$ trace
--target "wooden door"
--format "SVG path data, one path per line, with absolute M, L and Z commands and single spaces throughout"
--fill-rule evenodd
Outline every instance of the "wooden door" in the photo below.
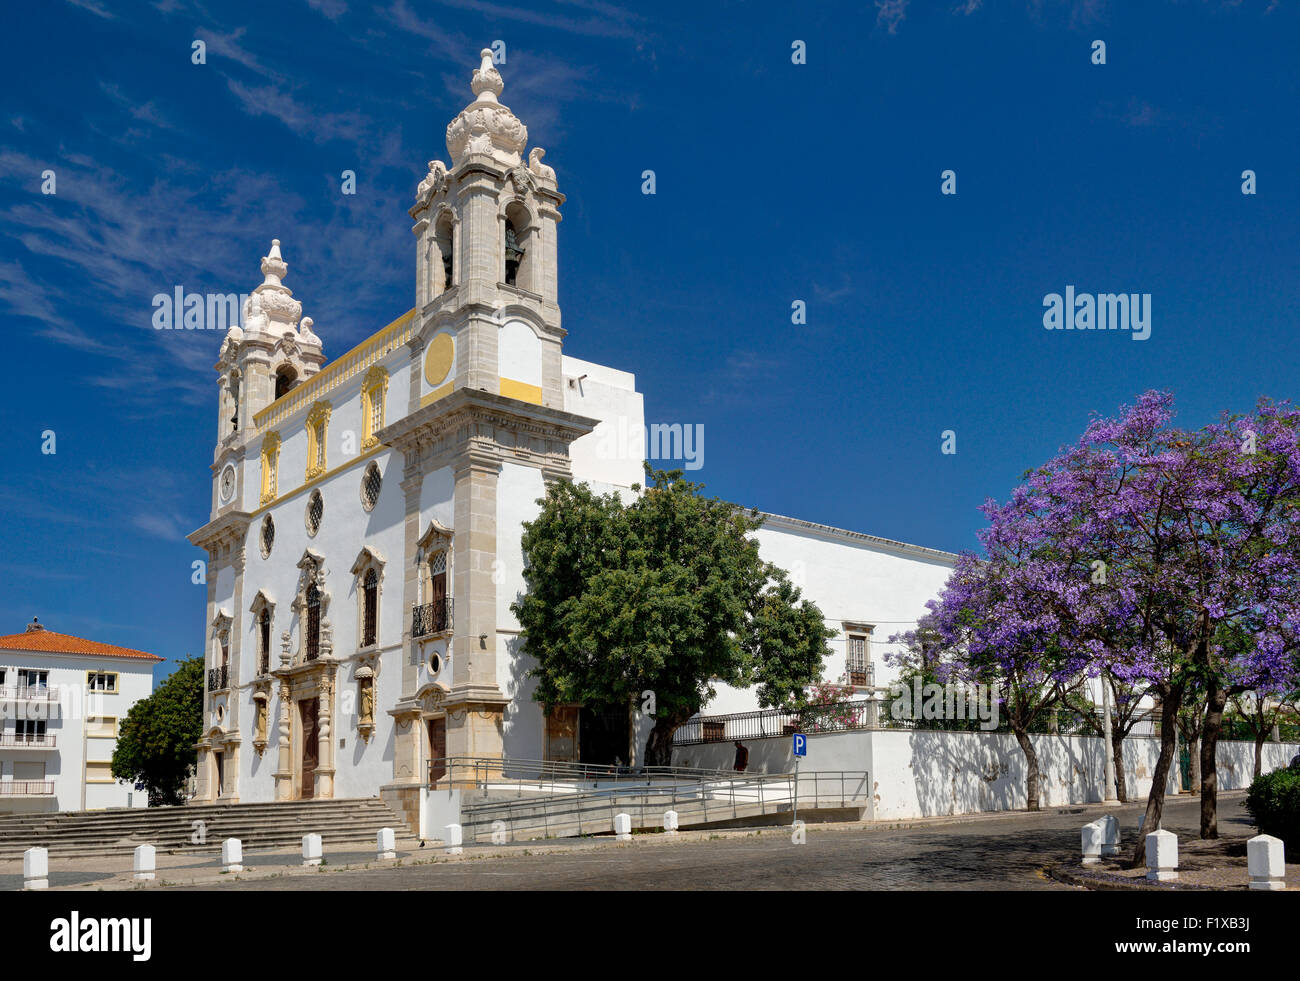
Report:
M 446 775 L 446 766 L 444 761 L 446 756 L 446 718 L 428 719 L 430 772 L 429 779 L 431 784 Z
M 314 774 L 318 764 L 319 740 L 319 724 L 318 720 L 319 698 L 314 698 L 299 702 L 301 716 L 302 748 L 301 781 L 301 799 L 310 799 L 314 797 Z

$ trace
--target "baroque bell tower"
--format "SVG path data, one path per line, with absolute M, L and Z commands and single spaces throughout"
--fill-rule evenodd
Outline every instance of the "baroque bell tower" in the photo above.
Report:
M 426 757 L 501 757 L 510 699 L 511 658 L 517 656 L 518 631 L 503 610 L 518 587 L 501 570 L 522 567 L 518 527 L 499 525 L 499 499 L 510 493 L 500 479 L 506 470 L 531 505 L 549 481 L 571 477 L 568 445 L 593 429 L 597 421 L 565 411 L 562 370 L 563 331 L 558 301 L 557 232 L 563 196 L 539 146 L 525 156 L 528 129 L 499 99 L 505 84 L 487 48 L 470 80 L 474 99 L 445 128 L 450 164 L 431 160 L 410 211 L 416 243 L 415 324 L 411 340 L 408 412 L 379 433 L 379 439 L 403 453 L 408 564 L 403 597 L 408 609 L 421 600 L 416 568 L 428 542 L 445 539 L 449 554 L 449 670 L 437 684 L 421 683 L 420 665 L 428 660 L 427 642 L 408 628 L 404 636 L 402 697 L 394 713 L 399 725 L 393 776 L 399 783 L 419 779 L 420 731 L 426 725 L 437 733 L 426 741 Z M 454 495 L 452 527 L 427 522 L 426 478 L 437 472 L 450 475 Z

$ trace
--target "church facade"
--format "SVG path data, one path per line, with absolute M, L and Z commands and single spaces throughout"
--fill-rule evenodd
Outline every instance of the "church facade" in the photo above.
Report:
M 644 478 L 640 452 L 611 451 L 610 433 L 644 432 L 643 402 L 632 374 L 566 356 L 558 297 L 557 236 L 564 197 L 540 147 L 526 154 L 527 129 L 499 99 L 504 83 L 486 50 L 470 84 L 475 98 L 446 128 L 450 164 L 432 160 L 411 208 L 416 256 L 415 307 L 333 362 L 285 280 L 289 269 L 276 239 L 261 264 L 262 281 L 244 304 L 242 325 L 229 329 L 218 359 L 218 439 L 212 465 L 211 520 L 189 538 L 208 553 L 205 722 L 199 749 L 196 800 L 258 801 L 382 795 L 405 807 L 429 777 L 430 762 L 453 756 L 577 760 L 582 746 L 580 707 L 559 708 L 544 717 L 526 673 L 531 664 L 509 605 L 523 589 L 522 524 L 534 517 L 549 482 L 570 479 L 628 497 Z M 758 535 L 764 555 L 791 571 L 837 632 L 837 655 L 825 675 L 865 687 L 879 658 L 871 646 L 917 618 L 944 583 L 954 555 L 773 515 Z M 756 707 L 751 692 L 722 691 L 709 711 L 727 712 Z

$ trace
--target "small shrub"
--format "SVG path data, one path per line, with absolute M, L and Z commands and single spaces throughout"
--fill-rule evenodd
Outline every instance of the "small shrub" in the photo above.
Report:
M 1293 859 L 1300 856 L 1300 767 L 1289 767 L 1258 776 L 1252 783 L 1244 804 L 1259 832 L 1279 838 L 1285 843 L 1288 856 Z

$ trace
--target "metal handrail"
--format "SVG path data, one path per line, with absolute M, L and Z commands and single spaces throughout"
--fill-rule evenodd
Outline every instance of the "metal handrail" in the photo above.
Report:
M 586 782 L 621 782 L 675 779 L 714 779 L 735 776 L 734 771 L 726 770 L 666 766 L 619 767 L 610 765 L 538 760 L 457 756 L 437 758 L 429 761 L 429 786 L 445 781 L 460 784 L 472 783 L 477 788 L 483 788 L 490 783 L 543 784 Z
M 0 700 L 49 701 L 58 700 L 57 687 L 41 685 L 19 685 L 0 688 Z
M 472 825 L 474 842 L 478 840 L 487 826 L 501 820 L 513 841 L 516 809 L 527 808 L 534 816 L 540 806 L 543 833 L 548 836 L 558 810 L 577 812 L 578 834 L 611 832 L 615 804 L 623 811 L 639 809 L 639 825 L 647 828 L 646 811 L 648 798 L 669 796 L 669 806 L 676 811 L 679 804 L 697 802 L 703 805 L 704 822 L 739 818 L 739 805 L 758 803 L 760 815 L 788 811 L 796 803 L 837 803 L 840 808 L 870 800 L 868 771 L 806 771 L 799 773 L 731 775 L 724 780 L 677 782 L 667 784 L 631 787 L 615 787 L 532 799 L 475 803 L 466 808 L 466 815 L 476 818 Z M 609 804 L 608 820 L 602 820 L 594 832 L 586 832 L 582 814 L 590 804 Z M 717 801 L 722 816 L 709 817 L 709 801 Z M 813 784 L 811 794 L 804 788 L 807 783 Z M 663 813 L 657 806 L 655 817 Z
M 27 746 L 42 748 L 54 748 L 56 744 L 56 735 L 51 733 L 36 735 L 27 735 L 16 733 L 0 735 L 0 746 L 5 748 Z
M 49 795 L 54 793 L 54 781 L 6 780 L 0 780 L 0 796 L 28 796 Z

